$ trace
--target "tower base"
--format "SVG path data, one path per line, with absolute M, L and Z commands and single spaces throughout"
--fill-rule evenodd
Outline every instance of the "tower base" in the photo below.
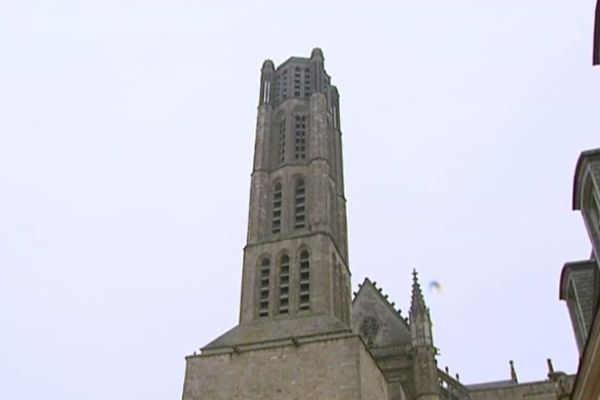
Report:
M 382 373 L 358 336 L 351 334 L 342 335 L 298 338 L 269 343 L 256 344 L 252 347 L 237 348 L 187 357 L 183 396 L 183 400 L 269 400 L 273 399 L 356 400 L 379 400 L 388 398 L 387 383 Z

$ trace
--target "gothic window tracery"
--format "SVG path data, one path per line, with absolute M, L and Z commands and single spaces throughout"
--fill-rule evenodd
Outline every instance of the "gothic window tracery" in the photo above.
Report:
M 372 346 L 377 335 L 379 331 L 380 325 L 377 319 L 373 317 L 369 316 L 362 321 L 360 328 L 360 334 L 363 338 L 367 344 L 367 345 Z

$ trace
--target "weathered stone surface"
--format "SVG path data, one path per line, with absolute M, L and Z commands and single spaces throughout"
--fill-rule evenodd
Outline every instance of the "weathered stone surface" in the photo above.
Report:
M 293 344 L 279 345 L 254 351 L 242 351 L 238 354 L 233 353 L 193 356 L 187 358 L 183 400 L 250 400 L 295 399 L 336 400 L 367 399 L 371 400 L 387 399 L 387 384 L 382 374 L 358 337 L 353 334 L 334 339 L 318 339 L 308 342 L 301 342 L 298 347 Z
M 558 389 L 553 380 L 520 384 L 515 380 L 467 386 L 437 368 L 431 318 L 415 270 L 409 318 L 400 315 L 380 289 L 366 279 L 353 303 L 350 294 L 350 280 L 338 92 L 325 71 L 322 51 L 314 49 L 310 58 L 292 57 L 276 68 L 270 59 L 262 67 L 253 168 L 251 182 L 247 243 L 244 254 L 239 324 L 202 348 L 202 354 L 187 357 L 182 400 L 522 400 L 554 400 Z M 600 182 L 600 162 L 590 165 L 586 160 L 576 174 L 584 182 Z M 574 274 L 581 297 L 589 296 L 595 289 L 586 276 Z M 594 312 L 590 303 L 581 302 L 579 306 L 587 325 Z M 583 199 L 583 207 L 591 202 L 584 186 L 575 190 L 575 199 Z M 594 230 L 599 211 L 586 220 Z M 558 383 L 573 378 L 562 374 Z M 593 151 L 594 161 L 600 154 Z

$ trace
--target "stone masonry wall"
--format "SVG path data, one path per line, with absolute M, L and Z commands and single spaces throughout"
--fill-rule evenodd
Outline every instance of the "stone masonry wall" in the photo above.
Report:
M 184 386 L 183 400 L 263 400 L 278 399 L 293 400 L 302 399 L 325 400 L 352 400 L 357 399 L 380 400 L 388 398 L 386 381 L 357 336 L 348 336 L 341 338 L 303 343 L 299 346 L 285 345 L 256 350 L 207 356 L 188 356 Z

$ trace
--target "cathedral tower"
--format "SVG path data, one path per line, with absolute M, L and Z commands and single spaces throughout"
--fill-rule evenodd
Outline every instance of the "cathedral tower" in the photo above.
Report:
M 276 68 L 270 59 L 262 65 L 254 157 L 251 182 L 247 241 L 244 252 L 239 324 L 201 349 L 201 353 L 187 356 L 183 395 L 183 400 L 256 400 L 309 398 L 319 400 L 388 399 L 388 387 L 385 377 L 360 338 L 351 328 L 350 273 L 348 267 L 348 250 L 338 93 L 325 70 L 321 49 L 314 49 L 310 58 L 292 57 Z
M 292 57 L 275 69 L 272 60 L 265 61 L 262 70 L 250 198 L 247 244 L 244 250 L 244 260 L 240 318 L 241 324 L 265 320 L 323 315 L 334 316 L 346 326 L 350 326 L 350 276 L 348 268 L 346 214 L 342 165 L 341 134 L 339 123 L 339 96 L 324 68 L 323 54 L 320 49 L 314 49 L 310 58 Z

